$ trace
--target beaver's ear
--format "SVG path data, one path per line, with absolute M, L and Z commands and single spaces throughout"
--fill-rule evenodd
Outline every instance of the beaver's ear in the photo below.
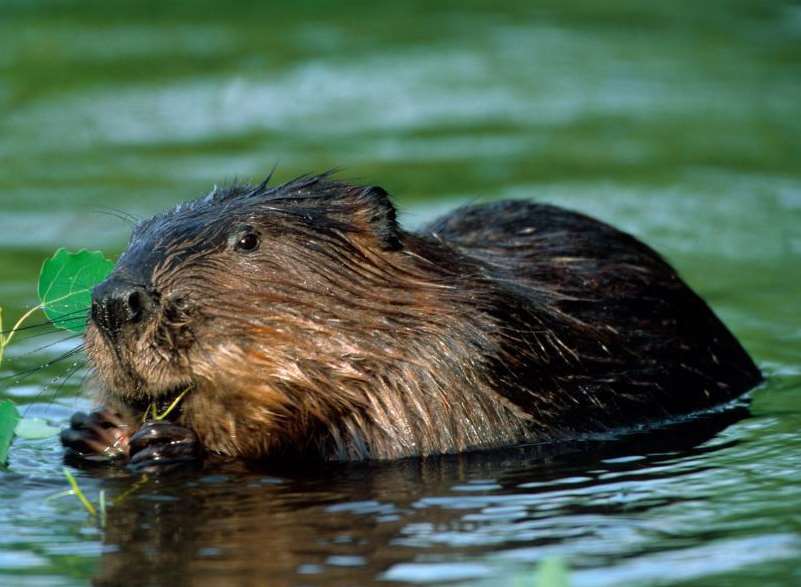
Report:
M 396 210 L 388 194 L 383 188 L 376 186 L 371 186 L 360 188 L 356 188 L 347 193 L 352 217 L 351 222 L 376 238 L 379 244 L 383 250 L 398 250 L 402 248 L 401 235 L 401 230 L 398 224 Z

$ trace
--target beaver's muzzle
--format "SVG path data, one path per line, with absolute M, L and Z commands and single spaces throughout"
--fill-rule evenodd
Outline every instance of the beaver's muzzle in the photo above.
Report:
M 91 315 L 92 319 L 105 334 L 112 337 L 120 331 L 124 326 L 141 322 L 147 319 L 152 313 L 156 306 L 156 302 L 144 286 L 132 283 L 120 276 L 113 275 L 93 289 Z

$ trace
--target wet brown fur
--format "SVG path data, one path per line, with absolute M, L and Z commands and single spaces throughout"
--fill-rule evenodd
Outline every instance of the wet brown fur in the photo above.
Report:
M 758 369 L 728 330 L 657 254 L 634 238 L 591 218 L 548 205 L 508 201 L 461 208 L 414 234 L 399 228 L 389 196 L 380 188 L 347 186 L 324 175 L 301 178 L 278 187 L 242 186 L 214 192 L 138 226 L 112 277 L 147 286 L 158 306 L 147 322 L 104 333 L 90 320 L 86 342 L 103 403 L 135 413 L 152 400 L 191 385 L 177 421 L 193 430 L 208 450 L 245 458 L 302 454 L 334 460 L 381 459 L 433 454 L 559 438 L 688 413 L 734 398 L 760 381 Z M 262 237 L 258 252 L 235 252 L 230 244 L 244 226 Z

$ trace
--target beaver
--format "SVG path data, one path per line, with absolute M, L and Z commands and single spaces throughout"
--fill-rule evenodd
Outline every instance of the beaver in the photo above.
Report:
M 244 459 L 299 458 L 345 461 L 423 456 L 562 439 L 666 420 L 732 400 L 761 381 L 760 371 L 735 337 L 660 255 L 636 238 L 588 216 L 544 203 L 501 201 L 463 206 L 413 233 L 400 227 L 390 195 L 381 187 L 350 185 L 326 173 L 301 177 L 280 185 L 231 185 L 137 224 L 112 274 L 94 289 L 85 340 L 101 406 L 95 414 L 76 414 L 61 439 L 73 457 L 124 462 L 143 467 L 190 461 L 214 454 Z M 142 423 L 150 405 L 167 405 L 182 396 L 169 418 Z

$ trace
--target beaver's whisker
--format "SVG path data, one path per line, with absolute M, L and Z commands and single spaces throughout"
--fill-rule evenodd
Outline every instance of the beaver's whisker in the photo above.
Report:
M 61 382 L 55 389 L 51 389 L 51 386 L 47 385 L 42 386 L 42 388 L 36 395 L 34 399 L 38 402 L 46 392 L 50 397 L 45 403 L 49 405 L 53 403 L 59 393 L 66 385 L 73 376 L 85 366 L 80 364 L 72 367 L 67 374 L 61 377 Z M 82 387 L 84 382 L 88 376 L 88 373 L 83 375 L 79 384 L 78 387 Z M 26 406 L 25 411 L 26 416 L 28 407 Z
M 60 339 L 41 346 L 26 353 L 26 355 L 38 353 L 44 350 L 63 343 L 68 341 L 83 337 L 83 333 L 76 333 Z M 36 337 L 40 335 L 35 335 L 24 338 L 24 340 L 28 340 Z
M 83 343 L 57 357 L 37 367 L 20 371 L 4 377 L 0 377 L 0 382 L 14 380 L 20 382 L 25 380 L 34 374 L 42 370 L 50 367 L 60 362 L 68 359 L 80 353 L 85 350 Z
M 125 222 L 134 227 L 141 219 L 133 214 L 117 208 L 103 207 L 91 209 L 91 212 L 116 218 Z
M 55 320 L 45 320 L 47 321 L 31 324 L 26 324 L 15 329 L 16 333 L 28 331 L 35 329 L 51 327 L 60 323 L 72 321 L 83 315 L 88 315 L 89 308 L 82 310 L 78 310 L 67 313 Z M 0 332 L 4 337 L 12 332 L 11 330 L 0 331 Z

